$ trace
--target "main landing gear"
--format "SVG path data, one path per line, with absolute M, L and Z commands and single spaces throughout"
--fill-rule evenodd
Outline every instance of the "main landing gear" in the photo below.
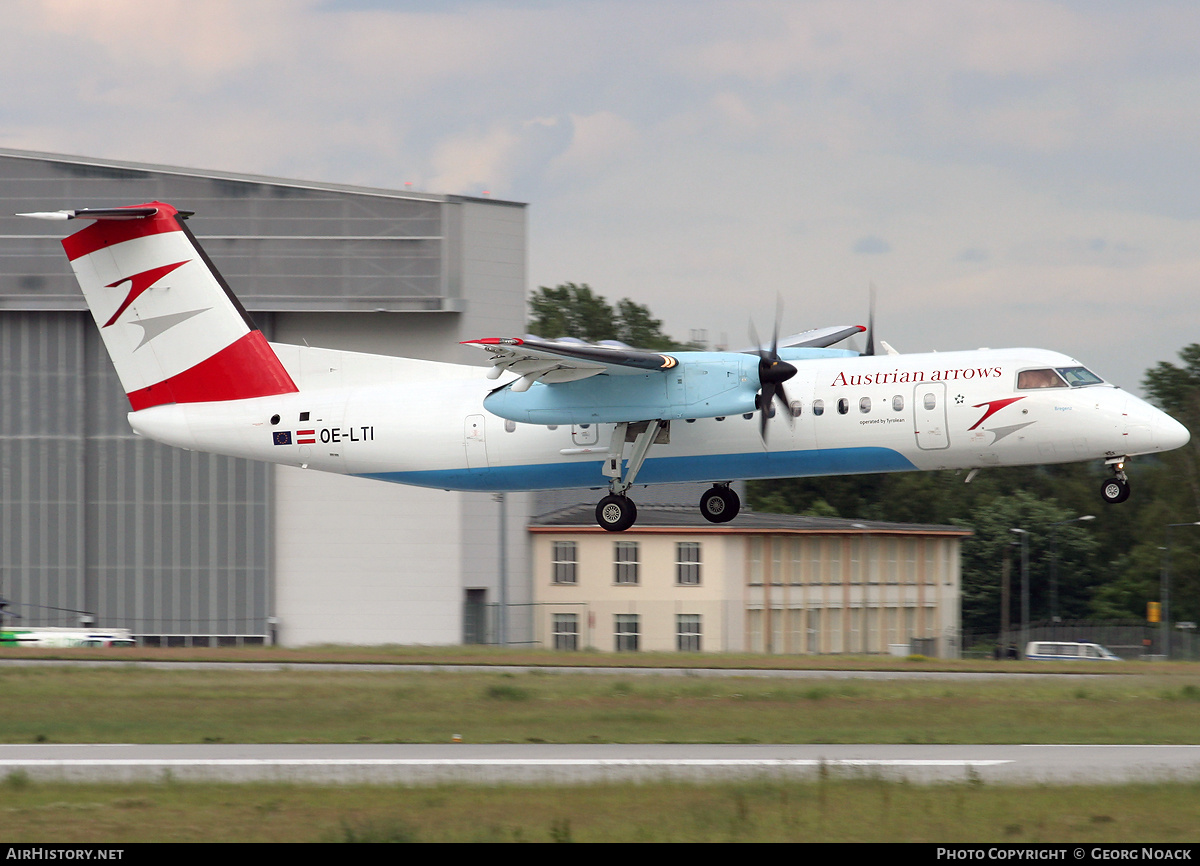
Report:
M 702 495 L 700 503 L 700 510 L 705 519 L 716 524 L 729 522 L 736 517 L 740 510 L 740 500 L 736 493 L 726 483 L 716 484 Z
M 601 499 L 595 510 L 596 522 L 602 529 L 615 532 L 624 531 L 635 523 L 637 516 L 636 504 L 627 496 L 652 444 L 669 444 L 669 421 L 659 421 L 617 424 L 614 430 L 603 472 L 610 478 L 608 495 Z M 729 482 L 715 484 L 701 497 L 700 510 L 705 519 L 713 523 L 724 523 L 734 519 L 740 510 L 740 499 L 729 486 Z M 628 441 L 633 441 L 633 450 L 623 473 L 624 447 Z
M 1115 476 L 1104 481 L 1101 487 L 1101 494 L 1105 502 L 1112 504 L 1120 503 L 1126 501 L 1130 495 L 1130 486 L 1124 468 L 1125 457 L 1107 461 L 1107 465 L 1113 466 Z

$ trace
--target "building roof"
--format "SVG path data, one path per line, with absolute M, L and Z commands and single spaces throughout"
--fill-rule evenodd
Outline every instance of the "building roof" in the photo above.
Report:
M 131 172 L 147 172 L 228 181 L 264 184 L 304 189 L 403 199 L 444 202 L 453 201 L 476 201 L 525 208 L 527 203 L 489 197 L 442 194 L 320 182 L 253 174 L 190 168 L 177 166 L 7 148 L 0 148 L 0 157 L 36 160 L 85 166 L 125 170 Z
M 966 536 L 973 534 L 971 529 L 957 526 L 904 523 L 754 512 L 744 508 L 735 520 L 726 524 L 713 524 L 706 520 L 695 505 L 638 505 L 637 523 L 623 534 L 674 532 L 745 534 L 750 533 L 811 534 L 846 533 L 941 535 Z M 595 521 L 595 505 L 583 503 L 561 508 L 533 517 L 528 525 L 531 532 L 606 532 Z

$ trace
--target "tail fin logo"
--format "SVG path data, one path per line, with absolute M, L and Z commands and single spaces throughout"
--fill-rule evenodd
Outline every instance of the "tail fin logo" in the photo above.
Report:
M 127 296 L 112 316 L 102 327 L 106 328 L 112 325 L 120 316 L 138 297 L 162 278 L 186 263 L 190 260 L 185 260 L 172 264 L 164 265 L 144 271 L 108 284 L 105 288 L 116 288 L 127 282 L 131 284 Z

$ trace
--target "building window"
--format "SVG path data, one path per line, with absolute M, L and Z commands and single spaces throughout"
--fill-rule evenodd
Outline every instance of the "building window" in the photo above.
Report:
M 553 647 L 557 650 L 579 650 L 578 614 L 553 614 Z
M 566 541 L 553 542 L 553 572 L 552 579 L 554 584 L 577 584 L 577 566 L 578 558 L 576 542 Z
M 639 583 L 638 562 L 638 542 L 619 541 L 614 543 L 614 580 L 615 584 L 635 585 Z
M 696 614 L 678 614 L 676 618 L 677 622 L 677 650 L 681 652 L 701 652 L 701 616 Z
M 763 581 L 764 568 L 763 561 L 763 539 L 759 536 L 752 536 L 749 541 L 749 581 L 750 585 L 761 585 Z
M 634 614 L 615 614 L 614 619 L 615 650 L 619 652 L 624 651 L 637 651 L 639 647 L 639 616 Z
M 701 573 L 700 542 L 680 542 L 676 544 L 677 552 L 676 565 L 677 585 L 699 585 L 701 581 Z

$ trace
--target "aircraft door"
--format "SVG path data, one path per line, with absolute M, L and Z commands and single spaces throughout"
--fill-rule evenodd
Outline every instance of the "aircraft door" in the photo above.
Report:
M 586 447 L 598 444 L 599 432 L 597 424 L 580 424 L 576 425 L 572 425 L 572 438 L 574 446 Z
M 467 465 L 469 469 L 484 469 L 488 467 L 485 434 L 485 419 L 483 415 L 471 415 L 466 417 L 465 422 L 464 436 Z
M 946 449 L 950 446 L 946 413 L 946 387 L 944 382 L 923 382 L 914 387 L 914 416 L 916 443 L 921 450 L 935 450 Z

